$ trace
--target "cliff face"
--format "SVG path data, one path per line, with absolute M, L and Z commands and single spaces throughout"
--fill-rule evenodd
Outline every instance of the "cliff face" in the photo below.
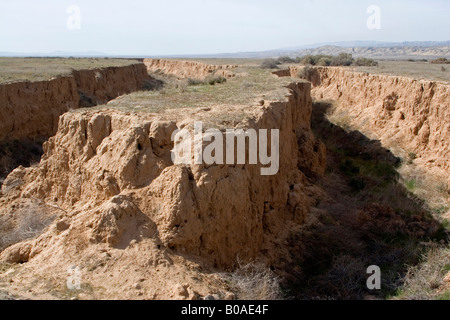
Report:
M 334 114 L 348 122 L 353 126 L 367 135 L 381 140 L 384 145 L 390 148 L 401 156 L 408 157 L 408 153 L 414 154 L 416 164 L 426 169 L 431 173 L 443 177 L 450 183 L 448 176 L 450 169 L 450 85 L 443 83 L 420 80 L 405 77 L 378 75 L 351 71 L 344 68 L 334 67 L 314 67 L 308 76 L 313 86 L 312 97 L 318 100 L 331 100 L 336 102 Z M 288 69 L 274 72 L 278 77 L 296 77 L 303 67 L 292 66 Z
M 62 114 L 70 109 L 74 109 L 78 107 L 79 97 L 74 77 L 68 76 L 66 77 L 60 77 L 49 81 L 33 82 L 24 82 L 0 85 L 0 140 L 50 136 L 56 132 L 58 123 L 58 117 Z
M 133 65 L 122 67 L 111 67 L 99 69 L 74 71 L 73 75 L 79 91 L 84 98 L 90 101 L 92 105 L 104 104 L 113 99 L 119 96 L 143 89 L 145 82 L 150 80 L 146 69 L 143 64 L 133 64 Z
M 144 63 L 146 66 L 148 71 L 151 72 L 159 71 L 163 73 L 173 75 L 179 78 L 183 78 L 204 79 L 210 75 L 217 74 L 218 76 L 231 77 L 235 75 L 229 70 L 238 66 L 232 65 L 208 65 L 203 63 L 190 61 L 171 60 L 157 59 L 144 59 Z
M 187 254 L 197 256 L 213 266 L 223 268 L 233 265 L 238 260 L 249 261 L 265 250 L 270 253 L 266 258 L 271 259 L 291 229 L 304 223 L 312 200 L 311 194 L 317 191 L 308 179 L 323 175 L 325 167 L 325 146 L 315 139 L 310 128 L 311 108 L 310 83 L 298 83 L 290 86 L 285 100 L 260 109 L 252 127 L 256 129 L 280 129 L 280 172 L 273 176 L 261 176 L 260 165 L 211 166 L 201 165 L 185 166 L 173 165 L 170 158 L 172 132 L 181 125 L 176 122 L 159 120 L 150 115 L 131 115 L 114 111 L 100 112 L 66 113 L 60 119 L 58 133 L 44 145 L 45 153 L 39 166 L 35 168 L 17 168 L 5 181 L 2 189 L 6 198 L 23 199 L 32 198 L 56 205 L 66 212 L 56 224 L 63 220 L 71 227 L 59 236 L 54 235 L 52 229 L 35 240 L 10 247 L 1 254 L 2 261 L 18 262 L 37 259 L 42 264 L 46 259 L 55 260 L 60 247 L 65 253 L 67 262 L 78 256 L 62 245 L 75 237 L 82 247 L 107 245 L 113 248 L 131 248 L 131 242 L 150 242 L 172 254 Z M 147 246 L 141 250 L 154 250 Z
M 104 103 L 122 94 L 130 93 L 141 89 L 150 78 L 143 63 L 128 66 L 76 71 L 70 76 L 62 76 L 48 81 L 32 82 L 23 82 L 0 85 L 0 141 L 7 139 L 37 138 L 53 136 L 56 132 L 59 116 L 71 109 L 75 109 L 87 101 L 91 106 Z
M 416 154 L 416 163 L 442 176 L 448 177 L 450 169 L 450 89 L 448 84 L 426 81 L 421 81 L 403 77 L 376 75 L 349 71 L 342 68 L 318 68 L 313 78 L 314 87 L 312 94 L 314 98 L 322 100 L 334 100 L 338 102 L 336 111 L 343 116 L 347 116 L 351 123 L 360 130 L 381 140 L 383 144 L 393 148 Z

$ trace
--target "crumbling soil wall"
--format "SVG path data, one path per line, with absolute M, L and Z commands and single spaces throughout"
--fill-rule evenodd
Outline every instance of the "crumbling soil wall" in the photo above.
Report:
M 76 109 L 80 106 L 91 106 L 104 103 L 120 95 L 130 93 L 141 89 L 150 78 L 143 63 L 128 66 L 76 71 L 71 76 L 61 76 L 48 81 L 30 82 L 22 82 L 0 85 L 0 141 L 7 139 L 39 138 L 52 136 L 56 133 L 59 116 L 71 109 Z
M 34 138 L 49 136 L 55 133 L 57 129 L 59 116 L 70 109 L 77 109 L 79 102 L 79 98 L 77 86 L 74 77 L 70 76 L 64 76 L 49 81 L 31 82 L 23 82 L 0 85 L 0 140 L 11 139 Z
M 97 105 L 104 104 L 118 96 L 141 90 L 150 79 L 147 70 L 143 64 L 133 64 L 133 65 L 122 67 L 112 67 L 90 70 L 83 70 L 73 71 L 73 75 L 75 79 L 79 93 L 85 99 L 90 100 L 91 105 Z
M 234 65 L 210 65 L 198 62 L 190 61 L 173 60 L 159 59 L 144 59 L 144 64 L 146 65 L 148 72 L 154 72 L 158 71 L 162 73 L 167 74 L 173 75 L 179 78 L 189 78 L 202 80 L 211 75 L 215 74 L 218 76 L 228 77 L 232 77 L 235 75 L 229 70 L 238 66 Z
M 313 86 L 312 95 L 314 99 L 332 101 L 336 102 L 333 113 L 343 120 L 373 138 L 380 139 L 382 143 L 404 158 L 413 158 L 416 164 L 432 173 L 442 177 L 450 183 L 448 176 L 450 169 L 450 85 L 445 83 L 421 80 L 406 77 L 379 75 L 353 71 L 339 67 L 312 67 L 307 75 Z M 292 66 L 288 69 L 273 72 L 280 77 L 297 77 L 303 66 Z
M 131 242 L 152 239 L 163 249 L 177 253 L 199 256 L 212 266 L 223 268 L 234 265 L 238 261 L 249 261 L 265 250 L 267 260 L 279 253 L 284 240 L 292 228 L 303 224 L 309 211 L 312 195 L 317 191 L 310 180 L 323 174 L 325 169 L 325 146 L 314 138 L 310 126 L 312 106 L 309 83 L 297 83 L 290 86 L 285 99 L 260 109 L 252 127 L 256 129 L 280 129 L 280 172 L 273 176 L 261 176 L 260 165 L 197 165 L 187 166 L 173 165 L 170 158 L 172 132 L 186 122 L 162 121 L 145 114 L 132 115 L 114 111 L 65 113 L 60 119 L 58 133 L 44 145 L 45 153 L 38 168 L 17 168 L 5 181 L 1 190 L 7 198 L 36 198 L 56 205 L 66 212 L 63 219 L 71 227 L 61 237 L 53 236 L 52 230 L 35 240 L 8 248 L 0 256 L 2 261 L 28 261 L 38 256 L 50 258 L 70 237 L 82 242 L 81 248 L 103 243 L 115 248 L 127 248 Z M 74 255 L 65 249 L 66 259 Z
M 381 140 L 383 144 L 396 150 L 401 149 L 414 155 L 416 163 L 441 176 L 447 177 L 450 170 L 450 88 L 448 84 L 436 82 L 419 80 L 405 77 L 378 75 L 351 71 L 343 68 L 318 67 L 316 73 L 312 95 L 317 100 L 333 100 L 337 102 L 336 111 L 363 132 Z

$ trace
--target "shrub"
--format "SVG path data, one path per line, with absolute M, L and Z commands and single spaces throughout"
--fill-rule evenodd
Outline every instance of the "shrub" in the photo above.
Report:
M 331 58 L 327 57 L 323 57 L 319 59 L 317 63 L 318 66 L 330 66 L 332 61 Z
M 278 61 L 274 59 L 266 59 L 262 62 L 261 67 L 261 68 L 266 69 L 278 69 L 279 61 Z
M 440 58 L 430 61 L 430 63 L 435 64 L 450 64 L 450 60 L 449 60 L 445 58 Z
M 309 55 L 302 57 L 297 57 L 296 61 L 304 65 L 323 66 L 348 66 L 352 65 L 359 66 L 378 66 L 378 62 L 374 61 L 373 59 L 365 58 L 361 57 L 361 58 L 354 59 L 351 54 L 345 53 L 341 53 L 337 56 L 323 55 Z
M 143 81 L 141 85 L 141 90 L 148 91 L 156 91 L 162 89 L 164 86 L 164 82 L 160 80 L 152 78 L 151 78 Z
M 15 213 L 16 221 L 14 222 L 8 217 L 4 215 L 0 216 L 0 226 L 1 224 L 0 233 L 0 250 L 1 250 L 9 246 L 38 236 L 50 225 L 55 218 L 55 216 L 47 216 L 38 206 L 32 205 L 32 206 L 21 209 Z
M 439 287 L 444 287 L 444 278 L 448 273 L 450 265 L 450 250 L 445 247 L 438 247 L 430 250 L 423 256 L 421 264 L 413 267 L 410 267 L 405 279 L 400 298 L 411 300 L 435 300 L 439 294 Z
M 302 64 L 307 65 L 313 65 L 313 66 L 317 65 L 321 65 L 325 66 L 330 65 L 331 61 L 333 57 L 328 55 L 308 55 L 306 56 L 297 58 L 297 61 Z
M 311 65 L 307 65 L 297 73 L 297 77 L 303 79 L 310 81 L 311 81 L 314 74 L 316 70 L 315 68 L 310 66 Z
M 210 76 L 203 80 L 189 78 L 186 83 L 190 86 L 205 85 L 212 85 L 224 83 L 228 80 L 227 79 L 221 76 L 216 77 L 212 76 Z
M 364 66 L 373 67 L 378 66 L 378 62 L 377 62 L 372 59 L 360 57 L 361 58 L 357 58 L 353 63 L 353 65 L 358 66 Z
M 206 78 L 204 82 L 207 84 L 212 85 L 219 84 L 223 83 L 227 81 L 226 78 L 222 77 L 223 76 L 215 77 L 211 76 L 211 77 Z
M 221 76 L 214 78 L 213 81 L 212 85 L 217 84 L 221 84 L 226 82 L 228 80 L 225 77 Z M 211 81 L 210 79 L 210 83 L 211 85 Z
M 353 58 L 351 54 L 345 53 L 341 53 L 337 56 L 334 56 L 331 60 L 331 65 L 334 66 L 348 66 L 352 65 L 353 62 Z
M 282 296 L 278 277 L 267 267 L 261 264 L 251 263 L 242 267 L 240 264 L 239 268 L 232 273 L 224 275 L 225 280 L 230 284 L 231 289 L 236 295 L 237 299 L 242 300 L 280 300 Z
M 197 79 L 189 78 L 188 81 L 188 85 L 191 86 L 203 85 L 205 84 L 204 81 Z
M 281 64 L 286 63 L 294 63 L 297 61 L 293 59 L 288 56 L 283 56 L 278 58 L 278 62 Z

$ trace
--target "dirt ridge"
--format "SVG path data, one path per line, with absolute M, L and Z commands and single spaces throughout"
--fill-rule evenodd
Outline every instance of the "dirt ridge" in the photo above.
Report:
M 313 85 L 312 96 L 319 100 L 333 100 L 337 102 L 335 112 L 343 116 L 351 114 L 351 123 L 367 134 L 374 136 L 381 140 L 383 144 L 389 147 L 401 146 L 399 152 L 403 157 L 408 158 L 408 153 L 413 156 L 415 163 L 427 169 L 431 172 L 447 178 L 449 183 L 448 174 L 450 167 L 450 86 L 446 83 L 413 79 L 413 78 L 372 74 L 350 71 L 343 68 L 319 67 L 312 79 Z
M 157 290 L 158 297 L 169 298 L 171 293 L 160 288 L 171 288 L 171 277 L 161 277 L 159 264 L 164 264 L 165 275 L 182 267 L 186 275 L 186 266 L 201 259 L 203 268 L 226 268 L 234 266 L 238 261 L 247 262 L 259 257 L 270 262 L 286 252 L 280 249 L 291 229 L 301 227 L 305 222 L 314 199 L 313 195 L 319 192 L 311 181 L 325 172 L 325 146 L 315 138 L 311 130 L 312 101 L 310 96 L 311 84 L 301 81 L 286 88 L 286 98 L 259 108 L 255 121 L 246 124 L 253 128 L 280 129 L 280 173 L 274 176 L 261 176 L 260 165 L 193 165 L 189 167 L 172 164 L 170 159 L 171 133 L 180 126 L 189 126 L 189 118 L 179 122 L 162 120 L 151 114 L 128 114 L 113 110 L 70 112 L 61 116 L 57 134 L 44 145 L 44 155 L 38 167 L 15 169 L 3 183 L 1 207 L 11 209 L 14 202 L 19 208 L 21 202 L 33 199 L 58 212 L 57 217 L 44 234 L 33 240 L 22 242 L 7 248 L 0 254 L 0 261 L 10 263 L 26 262 L 28 277 L 34 272 L 60 274 L 65 271 L 65 265 L 78 265 L 91 281 L 104 286 L 109 280 L 109 274 L 133 261 L 132 270 L 119 276 L 132 282 L 137 276 L 164 283 Z M 109 271 L 86 272 L 85 261 L 98 259 L 107 251 L 112 260 L 106 263 Z M 122 288 L 120 292 L 109 292 L 117 297 L 126 295 Z
M 161 59 L 144 59 L 144 62 L 149 72 L 154 72 L 158 71 L 167 74 L 173 75 L 179 78 L 189 78 L 202 80 L 211 75 L 223 76 L 224 77 L 232 77 L 235 75 L 229 70 L 238 67 L 237 65 L 214 65 L 202 63 L 201 62 L 177 60 Z
M 56 77 L 48 81 L 26 82 L 18 82 L 0 85 L 0 137 L 0 141 L 7 139 L 40 138 L 53 136 L 56 132 L 59 116 L 71 109 L 76 109 L 81 106 L 91 106 L 104 103 L 121 95 L 142 89 L 143 85 L 150 79 L 143 64 L 134 64 L 129 66 L 117 67 L 110 67 L 97 69 L 73 71 L 72 75 Z

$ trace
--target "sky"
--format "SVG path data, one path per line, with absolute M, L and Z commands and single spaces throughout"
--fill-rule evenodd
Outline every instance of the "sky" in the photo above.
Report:
M 237 52 L 259 51 L 328 42 L 362 40 L 394 42 L 409 41 L 450 41 L 450 0 L 409 1 L 381 0 L 214 0 L 129 0 L 125 1 L 111 0 L 18 0 L 12 1 L 0 0 L 0 52 L 47 53 L 56 51 L 77 52 L 99 52 L 115 55 L 147 55 L 207 54 Z M 370 6 L 375 6 L 380 11 L 367 11 Z

